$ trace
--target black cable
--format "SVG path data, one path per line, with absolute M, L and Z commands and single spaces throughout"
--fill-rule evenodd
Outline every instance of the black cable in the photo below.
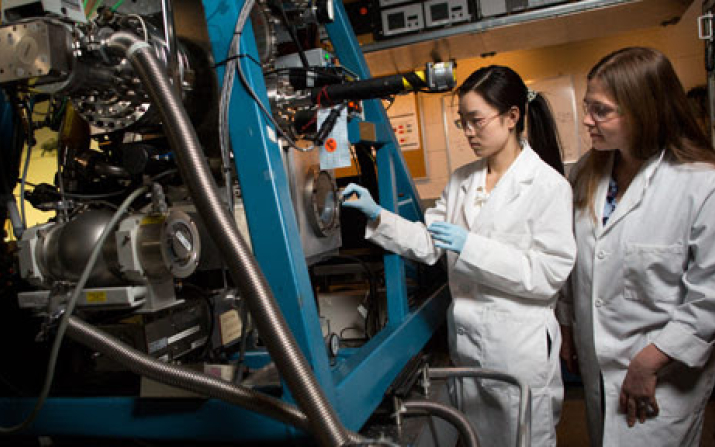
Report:
M 63 174 L 63 164 L 64 146 L 58 138 L 57 155 L 56 159 L 57 165 L 57 170 L 56 179 L 60 194 L 60 216 L 66 221 L 68 221 L 68 217 L 67 204 L 65 198 L 65 192 Z M 64 131 L 64 126 L 66 121 L 63 117 L 58 134 L 62 135 Z
M 366 324 L 372 322 L 371 331 L 372 335 L 377 334 L 381 329 L 380 310 L 381 310 L 379 298 L 378 294 L 377 281 L 377 274 L 375 280 L 375 284 L 373 287 L 370 300 L 368 303 Z M 371 318 L 371 320 L 367 320 Z
M 342 81 L 345 77 L 335 73 L 331 73 L 330 70 L 327 70 L 322 67 L 283 67 L 280 68 L 264 72 L 264 75 L 268 76 L 274 74 L 289 73 L 293 71 L 303 71 L 307 73 L 311 72 Z
M 314 147 L 306 148 L 299 147 L 295 142 L 279 124 L 260 99 L 246 78 L 241 63 L 237 63 L 235 66 L 235 70 L 238 74 L 242 85 L 251 98 L 253 99 L 267 119 L 272 123 L 275 129 L 287 143 L 291 147 L 301 152 L 306 152 L 314 149 Z M 234 36 L 235 42 L 240 42 L 242 35 L 242 31 L 235 31 Z M 224 107 L 228 107 L 229 98 L 225 98 L 226 103 Z M 230 61 L 233 57 L 233 56 L 226 59 L 226 61 Z M 240 48 L 240 43 L 236 50 L 237 52 Z M 224 100 L 222 91 L 222 105 Z M 251 60 L 256 61 L 252 57 Z
M 361 149 L 368 157 L 372 162 L 373 166 L 377 165 L 374 157 L 371 151 L 368 146 L 364 145 L 358 145 Z
M 200 358 L 205 359 L 211 355 L 212 351 L 213 333 L 215 329 L 216 323 L 216 315 L 214 303 L 210 296 L 206 295 L 204 297 L 207 307 L 209 315 L 209 326 L 207 331 L 208 333 L 208 338 L 200 357 Z
M 385 107 L 385 111 L 387 112 L 394 104 L 396 99 L 396 96 L 393 96 L 395 95 L 383 98 L 382 97 L 383 101 L 387 101 L 388 103 L 387 107 Z
M 317 146 L 322 146 L 328 136 L 332 131 L 335 125 L 343 110 L 344 110 L 348 104 L 345 103 L 333 108 L 330 112 L 327 118 L 324 120 L 315 136 L 314 143 Z
M 157 174 L 151 177 L 149 181 L 154 182 L 166 176 L 172 175 L 178 173 L 178 169 L 174 168 L 172 168 Z
M 274 2 L 275 6 L 280 10 L 281 18 L 282 23 L 288 31 L 291 38 L 298 50 L 299 56 L 304 67 L 307 68 L 310 66 L 302 46 L 297 36 L 295 28 L 289 21 L 281 0 L 276 2 Z
M 25 110 L 27 115 L 27 134 L 26 139 L 27 149 L 20 184 L 20 207 L 22 226 L 23 232 L 27 227 L 27 219 L 25 207 L 25 197 L 26 193 L 25 189 L 29 166 L 31 159 L 32 150 L 36 143 L 34 133 L 35 131 L 34 124 L 31 118 L 32 112 L 34 108 L 34 102 L 32 99 L 22 105 Z
M 367 263 L 358 257 L 349 255 L 339 255 L 331 256 L 331 259 L 343 259 L 352 261 L 357 263 L 362 267 L 366 274 L 368 281 L 368 295 L 370 299 L 368 303 L 367 312 L 365 319 L 365 334 L 368 339 L 372 337 L 379 329 L 379 307 L 377 302 L 378 298 L 377 279 L 376 275 Z M 377 322 L 375 325 L 377 329 L 373 332 L 369 326 L 369 322 L 371 314 L 377 314 Z
M 121 195 L 126 194 L 127 190 L 125 190 L 109 192 L 110 193 L 92 194 L 88 194 L 64 193 L 64 196 L 71 198 L 75 198 L 82 199 L 91 200 L 107 198 L 115 197 Z M 62 197 L 62 193 L 48 188 L 45 192 L 56 195 Z M 31 186 L 35 188 L 39 186 L 30 182 L 25 182 L 27 186 Z
M 252 55 L 243 53 L 233 56 L 229 57 L 221 61 L 214 64 L 213 68 L 217 68 L 224 65 L 233 60 L 236 60 L 246 58 L 250 60 L 260 67 L 262 66 L 260 62 L 255 59 Z
M 248 81 L 245 77 L 240 63 L 236 65 L 236 70 L 239 75 L 239 78 L 246 91 L 256 103 L 269 121 L 272 123 L 275 129 L 288 143 L 292 147 L 300 151 L 304 151 L 302 148 L 298 147 L 291 137 L 281 128 L 279 124 L 257 95 Z
M 341 341 L 351 342 L 355 342 L 364 341 L 368 340 L 367 335 L 366 337 L 358 338 L 346 338 L 343 336 L 344 332 L 349 330 L 356 331 L 358 334 L 361 329 L 359 327 L 355 326 L 350 326 L 342 329 L 339 334 Z M 363 333 L 365 333 L 363 327 Z
M 247 348 L 247 337 L 248 315 L 248 308 L 244 300 L 241 300 L 241 317 L 242 323 L 240 339 L 239 356 L 237 362 L 237 369 L 235 374 L 234 383 L 242 383 L 245 366 L 245 356 Z

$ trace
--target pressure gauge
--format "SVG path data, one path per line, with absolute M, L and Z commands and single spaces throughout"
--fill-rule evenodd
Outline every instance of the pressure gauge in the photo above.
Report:
M 329 333 L 327 341 L 327 345 L 329 357 L 333 358 L 337 357 L 340 347 L 340 337 L 335 333 Z

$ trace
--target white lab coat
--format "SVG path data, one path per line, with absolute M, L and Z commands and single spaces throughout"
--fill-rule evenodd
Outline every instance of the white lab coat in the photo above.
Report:
M 575 231 L 579 253 L 568 289 L 569 293 L 559 304 L 559 319 L 568 325 L 573 317 L 574 333 L 584 385 L 591 442 L 592 446 L 679 446 L 699 446 L 705 406 L 715 379 L 715 358 L 712 354 L 715 332 L 715 168 L 702 164 L 675 164 L 661 153 L 647 162 L 634 179 L 604 227 L 601 223 L 613 159 L 606 175 L 601 179 L 595 198 L 597 222 L 592 221 L 589 210 L 576 210 Z M 620 390 L 631 359 L 651 342 L 675 360 L 660 372 L 656 389 L 656 398 L 660 408 L 658 416 L 628 429 L 625 414 L 618 412 Z M 600 374 L 603 378 L 605 410 L 601 409 Z
M 520 154 L 492 191 L 488 200 L 480 210 L 474 206 L 478 187 L 484 184 L 487 168 L 485 159 L 461 167 L 454 172 L 436 205 L 425 213 L 425 223 L 408 221 L 395 214 L 382 210 L 378 223 L 367 226 L 366 237 L 389 250 L 415 260 L 433 264 L 442 256 L 443 250 L 435 248 L 426 227 L 438 220 L 460 225 L 470 230 L 461 254 L 447 251 L 450 290 L 453 298 L 448 315 L 449 342 L 452 360 L 458 366 L 481 367 L 509 373 L 527 381 L 532 389 L 532 445 L 537 446 L 556 446 L 554 425 L 559 421 L 563 392 L 559 363 L 560 331 L 554 313 L 557 292 L 567 279 L 574 263 L 576 250 L 572 230 L 572 199 L 570 186 L 562 176 L 551 168 L 524 142 Z M 461 380 L 463 400 L 458 403 L 469 416 L 477 431 L 482 446 L 511 446 L 516 444 L 519 393 L 516 387 L 498 382 Z M 551 349 L 546 348 L 550 337 Z

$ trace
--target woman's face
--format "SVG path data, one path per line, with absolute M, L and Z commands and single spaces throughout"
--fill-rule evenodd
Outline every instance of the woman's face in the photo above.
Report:
M 506 145 L 512 130 L 515 126 L 519 115 L 518 109 L 514 108 L 502 114 L 496 109 L 486 102 L 480 94 L 472 91 L 465 94 L 459 101 L 459 113 L 462 129 L 469 142 L 471 148 L 478 157 L 489 157 L 501 151 Z
M 584 115 L 583 124 L 587 127 L 592 143 L 592 148 L 601 151 L 620 150 L 629 152 L 630 136 L 626 118 L 621 112 L 617 104 L 613 98 L 607 91 L 600 80 L 593 79 L 588 82 L 587 89 L 584 99 Z

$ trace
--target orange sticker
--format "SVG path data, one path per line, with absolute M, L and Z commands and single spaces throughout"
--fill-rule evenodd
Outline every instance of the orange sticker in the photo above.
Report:
M 330 153 L 334 152 L 337 148 L 337 143 L 335 139 L 333 138 L 329 138 L 325 143 L 324 148 L 325 146 L 326 151 Z

